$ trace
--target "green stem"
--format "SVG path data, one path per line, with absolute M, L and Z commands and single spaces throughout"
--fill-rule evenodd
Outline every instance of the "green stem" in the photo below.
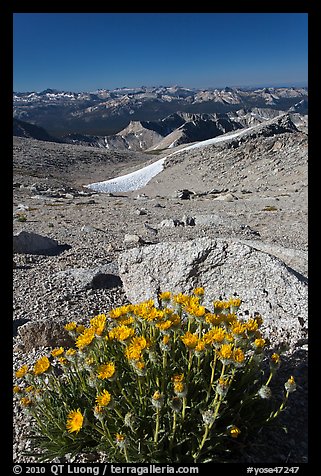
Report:
M 156 414 L 156 422 L 154 438 L 154 443 L 156 443 L 157 445 L 158 437 L 159 428 L 160 418 L 160 410 L 158 407 Z
M 117 385 L 123 396 L 132 409 L 134 409 L 134 406 L 125 393 L 124 389 L 121 386 L 119 379 L 117 379 Z
M 214 351 L 214 356 L 213 361 L 211 366 L 212 368 L 211 376 L 209 385 L 206 397 L 206 402 L 207 402 L 210 396 L 211 391 L 215 373 L 217 357 L 217 353 L 215 352 Z
M 119 417 L 123 420 L 124 418 L 120 412 L 115 406 L 114 409 L 114 410 Z
M 274 374 L 275 373 L 271 371 L 268 379 L 265 385 L 268 386 Z
M 106 436 L 107 438 L 107 439 L 111 445 L 112 446 L 114 447 L 113 439 L 112 438 L 109 430 L 106 426 L 103 420 L 101 422 L 105 438 Z M 97 428 L 98 430 L 98 427 Z
M 139 399 L 141 406 L 142 404 L 142 392 L 141 379 L 138 375 L 137 377 L 139 392 Z
M 205 429 L 203 437 L 201 443 L 200 443 L 198 451 L 194 457 L 194 462 L 196 462 L 208 437 L 209 432 L 213 426 L 216 420 L 219 410 L 221 403 L 223 399 L 221 395 L 218 396 L 218 393 L 216 393 L 215 398 L 213 404 L 214 407 L 216 402 L 217 402 L 215 410 L 213 417 L 213 421 L 208 425 L 205 426 Z M 217 401 L 217 396 L 218 398 L 218 402 Z
M 129 462 L 127 453 L 127 449 L 125 445 L 124 449 L 124 453 L 126 462 L 127 464 Z
M 172 449 L 174 441 L 175 434 L 176 428 L 177 414 L 174 410 L 173 414 L 173 418 L 172 431 L 170 438 L 170 450 Z
M 182 413 L 182 421 L 184 421 L 185 417 L 186 407 L 187 401 L 186 397 L 183 397 Z
M 163 361 L 162 378 L 162 382 L 161 391 L 164 395 L 165 387 L 165 379 L 166 375 L 167 359 L 167 353 L 165 350 L 163 353 Z
M 202 335 L 202 322 L 200 322 L 199 329 L 199 339 L 201 339 Z
M 192 364 L 193 356 L 192 350 L 189 350 L 189 359 L 187 373 L 186 379 L 188 380 L 189 375 L 191 368 Z
M 208 436 L 208 435 L 211 425 L 206 425 L 205 427 L 205 431 L 203 437 L 203 438 L 200 445 L 199 446 L 199 452 L 201 451 L 203 447 Z
M 275 418 L 281 413 L 284 408 L 287 401 L 288 400 L 289 392 L 286 392 L 285 396 L 282 403 L 277 411 L 270 416 L 267 420 L 268 421 L 270 421 Z
M 201 442 L 198 449 L 197 453 L 193 455 L 194 459 L 195 464 L 196 463 L 199 456 L 205 443 L 206 439 L 207 439 L 210 428 L 210 425 L 206 425 L 205 427 L 205 431 Z

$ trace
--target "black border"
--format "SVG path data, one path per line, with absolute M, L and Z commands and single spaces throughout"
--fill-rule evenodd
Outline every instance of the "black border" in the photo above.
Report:
M 8 384 L 6 393 L 0 392 L 6 398 L 1 407 L 2 415 L 6 415 L 8 425 L 3 430 L 4 439 L 9 448 L 2 445 L 3 451 L 2 462 L 8 463 L 12 475 L 12 365 L 12 328 L 11 324 L 12 308 L 12 260 L 11 256 L 12 244 L 12 216 L 11 212 L 12 202 L 12 169 L 11 165 L 12 149 L 12 134 L 13 46 L 13 13 L 20 13 L 205 13 L 307 13 L 309 17 L 309 91 L 310 101 L 309 148 L 312 152 L 312 162 L 309 168 L 309 193 L 319 189 L 318 181 L 315 185 L 312 180 L 318 177 L 317 171 L 313 174 L 313 168 L 320 160 L 318 152 L 314 157 L 313 150 L 313 145 L 319 123 L 317 117 L 318 106 L 317 102 L 320 97 L 321 88 L 318 44 L 319 40 L 318 4 L 317 0 L 303 1 L 284 1 L 246 0 L 248 1 L 228 2 L 228 10 L 225 2 L 217 2 L 214 11 L 208 11 L 208 5 L 201 10 L 185 12 L 183 7 L 178 8 L 177 4 L 168 7 L 158 4 L 164 11 L 151 11 L 144 8 L 132 12 L 131 10 L 119 11 L 119 9 L 103 11 L 104 2 L 90 2 L 90 10 L 78 7 L 85 7 L 78 3 L 56 2 L 52 4 L 16 1 L 9 5 L 2 1 L 0 18 L 1 52 L 0 76 L 1 80 L 1 111 L 6 117 L 1 126 L 1 141 L 5 143 L 7 151 L 3 151 L 1 163 L 2 179 L 2 224 L 7 222 L 8 228 L 1 241 L 2 261 L 2 267 L 4 271 L 2 283 L 2 295 L 5 299 L 2 316 L 2 323 L 8 324 L 8 335 L 0 347 L 4 354 L 1 367 L 5 372 L 5 379 Z M 316 352 L 319 342 L 317 329 L 313 330 L 314 322 L 318 322 L 319 316 L 318 299 L 312 295 L 318 279 L 315 274 L 317 267 L 312 265 L 310 269 L 310 308 L 315 315 L 310 314 L 310 362 L 309 366 L 310 384 L 318 386 L 311 394 L 318 394 L 319 380 L 318 368 L 313 372 L 314 363 L 319 361 L 319 356 Z M 309 463 L 300 466 L 299 475 L 308 474 L 309 466 L 318 462 L 317 442 L 319 438 L 318 426 L 313 427 L 317 421 L 318 409 L 312 410 L 313 400 L 309 402 Z M 314 229 L 313 225 L 318 225 L 318 219 L 311 217 L 312 203 L 309 209 L 309 239 L 318 236 L 318 228 Z M 245 474 L 247 465 L 238 464 L 236 474 Z M 262 465 L 254 464 L 253 467 L 273 467 L 262 463 Z M 211 468 L 207 464 L 203 469 L 207 471 Z M 26 474 L 26 463 L 21 474 Z M 46 467 L 46 474 L 51 474 L 50 470 Z M 7 206 L 7 200 L 11 206 Z M 200 468 L 199 474 L 203 474 Z

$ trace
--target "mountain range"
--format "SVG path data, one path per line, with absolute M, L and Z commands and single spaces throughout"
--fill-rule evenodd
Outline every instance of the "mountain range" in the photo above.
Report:
M 227 88 L 220 90 L 216 89 L 200 90 L 178 87 L 161 87 L 155 88 L 121 88 L 113 90 L 100 90 L 93 93 L 83 93 L 65 92 L 48 89 L 42 92 L 14 93 L 13 98 L 14 135 L 48 141 L 93 146 L 112 150 L 126 149 L 138 151 L 147 150 L 153 151 L 176 147 L 182 144 L 205 140 L 239 129 L 256 125 L 288 112 L 296 126 L 302 130 L 307 129 L 308 97 L 308 88 L 268 88 L 249 90 Z

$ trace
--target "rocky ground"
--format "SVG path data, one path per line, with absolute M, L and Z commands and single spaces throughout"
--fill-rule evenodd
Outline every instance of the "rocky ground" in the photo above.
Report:
M 58 244 L 54 252 L 39 254 L 14 252 L 13 299 L 14 371 L 26 362 L 34 362 L 52 343 L 62 322 L 74 320 L 84 322 L 97 313 L 105 312 L 128 301 L 118 270 L 118 259 L 121 253 L 130 248 L 170 242 L 180 243 L 183 250 L 185 241 L 203 237 L 235 239 L 280 259 L 306 284 L 308 271 L 307 154 L 307 135 L 302 132 L 286 132 L 266 137 L 259 136 L 200 149 L 185 151 L 167 158 L 164 171 L 158 175 L 142 190 L 109 194 L 91 192 L 85 185 L 136 170 L 147 162 L 169 155 L 165 150 L 156 155 L 125 152 L 118 153 L 87 147 L 48 143 L 22 138 L 14 138 L 13 230 L 15 234 L 23 231 L 36 233 L 54 239 Z M 241 451 L 238 461 L 262 463 L 291 464 L 307 462 L 307 345 L 304 339 L 283 366 L 281 375 L 293 374 L 299 383 L 291 405 L 281 418 L 281 423 L 288 426 L 288 435 L 280 428 L 266 433 L 254 441 L 252 446 Z M 29 420 L 16 405 L 14 411 L 14 462 L 33 461 L 22 453 L 29 445 L 28 436 Z

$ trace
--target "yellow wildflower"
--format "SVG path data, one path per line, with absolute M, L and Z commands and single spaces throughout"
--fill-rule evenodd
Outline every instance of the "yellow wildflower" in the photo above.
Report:
M 241 303 L 241 299 L 237 298 L 232 298 L 228 301 L 230 306 L 231 307 L 236 308 L 240 307 Z
M 121 325 L 114 328 L 109 331 L 108 335 L 110 339 L 115 339 L 119 341 L 124 341 L 133 336 L 135 333 L 134 329 L 131 328 L 124 325 Z
M 224 359 L 231 359 L 231 358 L 233 354 L 232 345 L 230 344 L 223 344 L 220 349 L 218 353 L 219 358 Z
M 184 294 L 180 293 L 178 294 L 173 296 L 173 299 L 176 304 L 181 305 L 187 305 L 189 302 L 190 297 Z
M 160 329 L 159 330 L 163 331 L 167 330 L 172 327 L 173 324 L 172 321 L 168 320 L 164 321 L 163 321 L 156 324 L 156 327 Z
M 64 353 L 64 348 L 62 347 L 58 347 L 60 348 L 56 348 L 52 350 L 51 354 L 53 357 L 57 357 Z
M 287 392 L 290 393 L 294 392 L 296 389 L 296 384 L 295 380 L 293 376 L 291 376 L 284 385 Z
M 109 363 L 100 365 L 97 370 L 99 380 L 100 379 L 108 379 L 112 377 L 115 373 L 115 367 L 114 363 L 110 362 Z
M 72 357 L 77 353 L 76 349 L 70 348 L 66 351 L 66 356 L 71 357 Z
M 181 393 L 184 389 L 184 383 L 180 382 L 176 382 L 175 384 L 174 382 L 174 389 L 175 393 Z
M 197 296 L 203 296 L 205 291 L 204 292 L 204 288 L 202 287 L 198 287 L 196 288 L 192 291 L 194 295 L 195 294 Z
M 163 344 L 166 345 L 167 345 L 170 339 L 170 336 L 168 335 L 164 335 L 162 339 Z
M 23 397 L 20 399 L 20 403 L 25 407 L 31 406 L 33 402 L 32 401 L 32 400 L 27 397 Z
M 216 326 L 211 329 L 206 333 L 203 336 L 202 340 L 203 340 L 205 344 L 210 345 L 216 343 L 221 343 L 226 337 L 226 332 L 223 328 Z
M 184 378 L 184 374 L 176 374 L 172 376 L 172 380 L 174 383 L 174 384 L 176 383 L 183 382 Z
M 126 446 L 126 439 L 125 435 L 118 433 L 116 433 L 116 445 L 122 449 Z
M 21 393 L 22 391 L 22 389 L 18 386 L 17 385 L 13 387 L 13 393 Z
M 35 363 L 34 369 L 34 373 L 35 375 L 39 375 L 45 372 L 49 369 L 50 365 L 49 359 L 45 356 L 41 358 Z
M 193 312 L 194 316 L 198 317 L 202 317 L 204 316 L 206 311 L 204 306 L 198 306 L 196 307 L 197 306 L 193 307 Z
M 186 383 L 180 382 L 175 382 L 174 385 L 174 391 L 176 395 L 183 398 L 186 396 L 187 392 L 187 388 L 185 384 Z
M 64 327 L 64 329 L 68 331 L 72 331 L 76 329 L 77 325 L 76 322 L 72 321 L 73 322 L 67 323 Z
M 120 308 L 116 308 L 109 311 L 109 317 L 113 319 L 117 319 L 123 315 L 124 313 L 122 309 Z
M 95 329 L 95 334 L 99 336 L 101 336 L 104 330 L 106 321 L 107 318 L 105 314 L 98 314 L 98 315 L 91 319 L 90 322 L 91 327 Z
M 130 345 L 126 348 L 125 353 L 126 356 L 128 360 L 138 360 L 142 357 L 141 356 L 143 350 L 148 348 L 151 346 L 151 342 L 146 339 L 142 336 L 136 336 L 138 337 L 133 337 L 131 341 L 130 340 Z
M 198 335 L 196 334 L 192 334 L 191 332 L 187 331 L 182 337 L 181 335 L 181 339 L 186 346 L 187 347 L 190 349 L 191 349 L 195 348 L 198 342 Z
M 108 406 L 111 400 L 111 395 L 107 390 L 103 390 L 98 396 L 97 394 L 96 400 L 97 404 L 101 407 L 105 407 Z
M 261 315 L 257 314 L 258 315 L 255 315 L 254 319 L 257 323 L 259 328 L 262 325 L 263 321 L 263 319 Z
M 24 365 L 18 369 L 15 373 L 15 376 L 18 378 L 22 378 L 28 373 L 28 369 L 29 370 L 27 365 Z
M 120 325 L 128 326 L 134 323 L 134 318 L 131 316 L 124 315 L 119 317 L 117 322 Z
M 272 363 L 277 365 L 278 363 L 279 365 L 281 358 L 280 360 L 280 355 L 276 353 L 273 353 L 271 357 L 271 359 Z
M 84 330 L 82 334 L 80 334 L 76 341 L 76 346 L 80 349 L 81 349 L 87 346 L 92 342 L 95 337 L 95 329 L 93 328 L 88 328 Z
M 247 329 L 247 325 L 241 322 L 237 321 L 231 324 L 231 332 L 236 335 L 239 336 L 240 336 L 245 333 L 245 332 Z
M 249 319 L 246 324 L 246 327 L 249 332 L 253 332 L 257 331 L 258 327 L 258 322 L 254 319 Z
M 254 344 L 258 349 L 263 348 L 266 343 L 266 340 L 262 338 L 258 338 L 254 340 Z
M 136 364 L 134 364 L 137 369 L 140 370 L 144 370 L 145 368 L 145 362 L 141 360 L 138 361 L 134 363 Z
M 139 337 L 135 337 L 131 340 L 131 344 L 142 349 L 142 350 L 146 348 L 150 347 L 151 344 L 145 337 L 141 336 L 137 336 Z
M 77 324 L 76 331 L 78 334 L 82 334 L 85 330 L 86 328 L 83 324 L 79 324 L 78 326 Z
M 157 408 L 161 408 L 163 404 L 164 400 L 164 396 L 158 390 L 156 391 L 155 391 L 152 397 L 152 404 Z
M 227 310 L 229 310 L 230 306 L 229 302 L 227 301 L 223 301 L 217 300 L 213 302 L 214 312 L 214 313 L 218 314 Z
M 133 368 L 137 374 L 137 375 L 142 376 L 144 376 L 146 373 L 146 366 L 144 361 L 142 360 L 132 360 L 131 363 L 133 367 Z
M 142 348 L 138 346 L 133 345 L 129 345 L 126 349 L 125 351 L 125 355 L 128 360 L 137 360 L 141 358 L 142 354 Z
M 234 361 L 238 364 L 242 364 L 244 362 L 245 358 L 245 356 L 243 350 L 239 348 L 235 348 L 233 352 L 233 357 Z
M 164 315 L 164 312 L 161 310 L 157 309 L 154 307 L 155 308 L 147 309 L 142 314 L 141 318 L 142 317 L 148 321 L 154 321 L 163 319 Z
M 209 324 L 217 326 L 222 322 L 222 316 L 215 314 L 210 313 L 206 313 L 205 317 L 205 321 Z
M 230 325 L 234 324 L 237 320 L 237 315 L 234 313 L 228 313 L 223 316 L 223 322 L 227 323 L 225 324 L 230 324 Z
M 74 432 L 78 433 L 82 427 L 83 425 L 84 418 L 79 408 L 75 410 L 70 411 L 67 417 L 67 421 L 66 426 L 68 432 L 70 433 Z
M 233 438 L 237 438 L 241 432 L 241 431 L 237 426 L 233 425 L 232 425 L 228 428 L 229 432 L 229 435 Z
M 205 342 L 201 339 L 199 339 L 197 344 L 195 348 L 195 352 L 197 353 L 198 352 L 203 352 L 205 348 Z
M 171 292 L 165 291 L 167 292 L 163 292 L 159 294 L 159 298 L 160 300 L 169 301 L 171 297 Z

